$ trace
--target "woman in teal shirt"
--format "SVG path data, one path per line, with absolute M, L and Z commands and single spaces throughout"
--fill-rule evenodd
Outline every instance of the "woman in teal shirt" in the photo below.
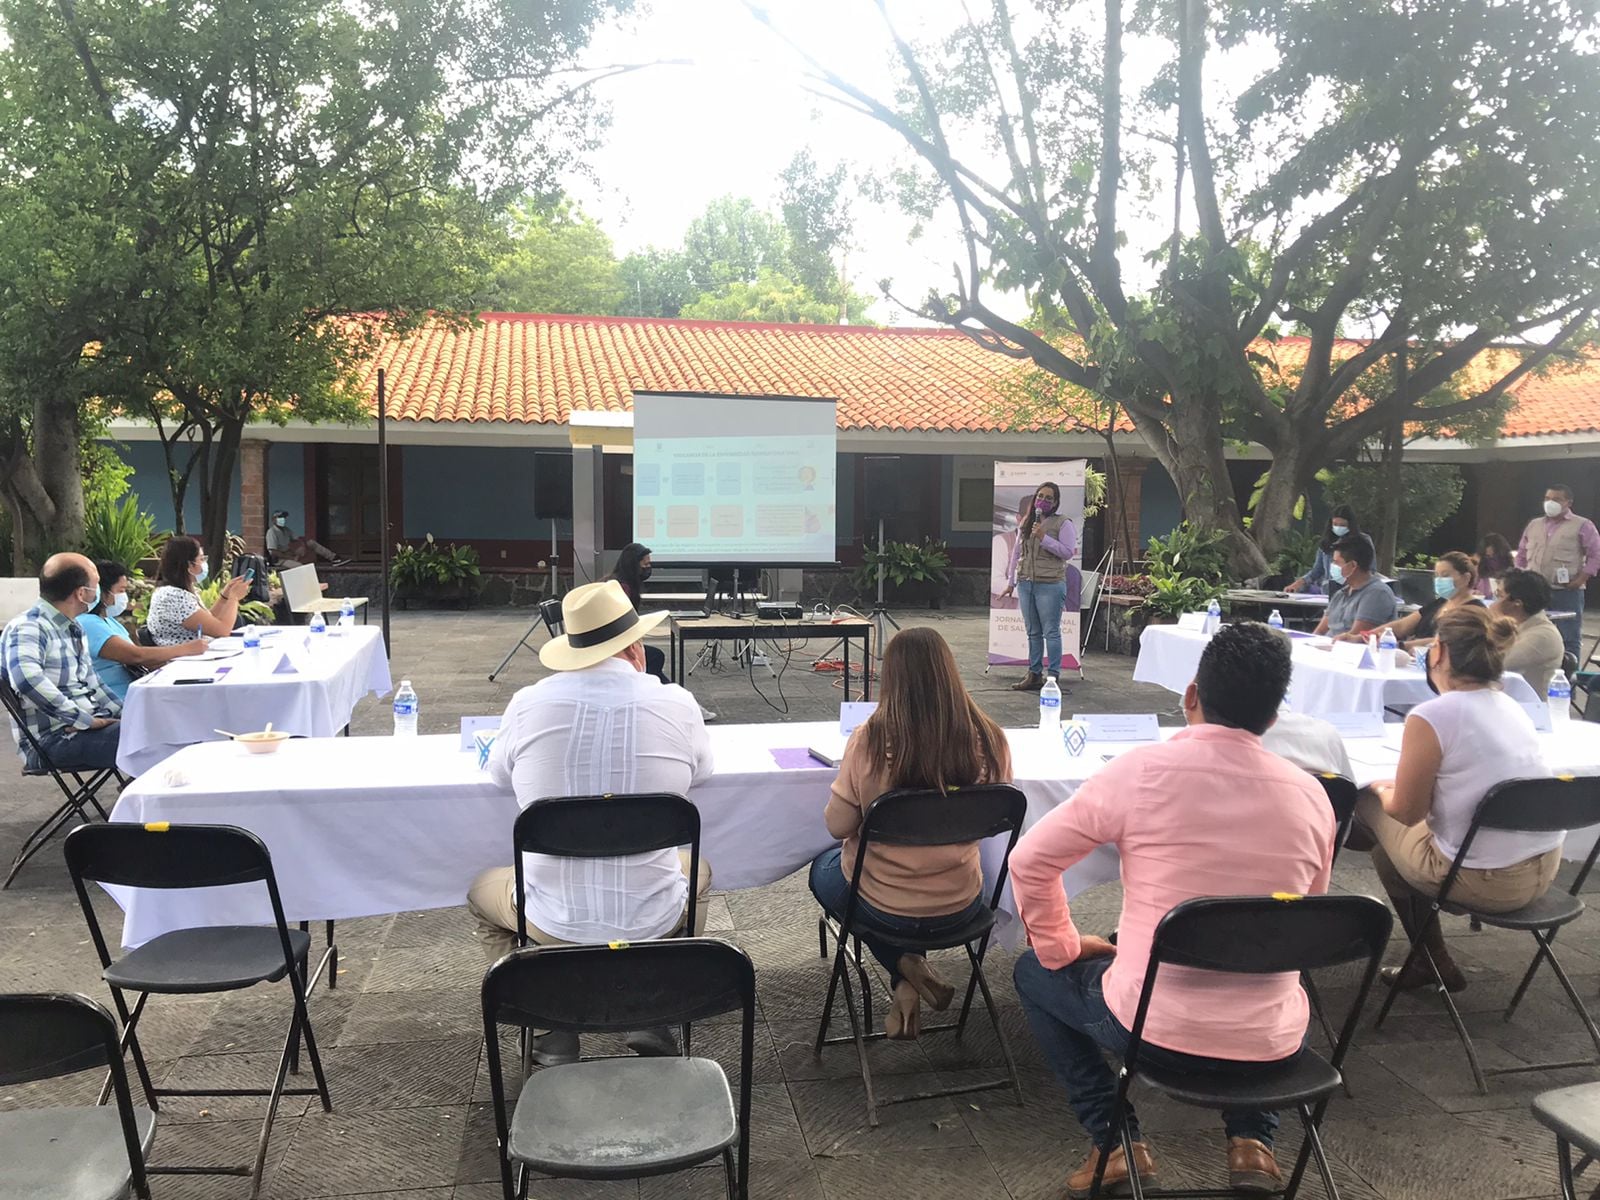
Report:
M 130 571 L 123 564 L 107 561 L 96 564 L 100 577 L 100 602 L 95 608 L 79 617 L 77 623 L 83 631 L 95 670 L 103 686 L 122 701 L 135 674 L 157 667 L 176 658 L 201 653 L 207 645 L 202 638 L 172 646 L 144 647 L 129 639 L 126 628 L 117 620 L 127 609 Z

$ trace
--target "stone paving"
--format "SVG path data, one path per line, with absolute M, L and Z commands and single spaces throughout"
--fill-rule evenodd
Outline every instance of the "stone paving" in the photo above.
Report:
M 827 978 L 815 941 L 816 908 L 799 874 L 767 888 L 713 896 L 709 929 L 744 946 L 757 965 L 760 1012 L 753 1078 L 752 1195 L 800 1200 L 1054 1198 L 1087 1149 L 1027 1030 L 1010 981 L 1010 955 L 993 951 L 989 972 L 1024 1079 L 1025 1108 L 1000 1091 L 886 1107 L 879 1129 L 867 1128 L 853 1050 L 831 1047 L 819 1063 L 809 1049 Z M 363 1195 L 401 1200 L 490 1200 L 499 1195 L 476 988 L 483 965 L 465 908 L 342 921 L 338 990 L 318 989 L 310 1005 L 336 1108 L 330 1115 L 302 1099 L 286 1100 L 273 1133 L 263 1196 L 278 1198 Z M 1354 1098 L 1333 1101 L 1325 1137 L 1346 1200 L 1553 1197 L 1559 1193 L 1552 1139 L 1528 1115 L 1528 1100 L 1541 1089 L 1597 1078 L 1596 1069 L 1503 1077 L 1479 1097 L 1448 1023 L 1434 1000 L 1405 997 L 1382 1031 L 1363 1024 L 1348 1072 Z M 156 1077 L 176 1086 L 246 1086 L 268 1081 L 290 1013 L 282 985 L 216 997 L 155 999 L 140 1029 Z M 397 614 L 394 627 L 395 667 L 418 687 L 424 732 L 452 731 L 460 714 L 493 713 L 543 669 L 523 652 L 497 684 L 485 678 L 527 624 L 525 613 Z M 1584 1055 L 1591 1047 L 1551 976 L 1543 976 L 1510 1024 L 1498 1013 L 1531 953 L 1532 939 L 1451 922 L 1447 931 L 1472 982 L 1460 999 L 1487 1066 Z M 0 897 L 0 990 L 65 990 L 107 996 L 56 845 L 51 846 Z M 262 1103 L 258 1099 L 172 1100 L 164 1104 L 154 1162 L 246 1162 L 253 1150 Z M 910 1092 L 997 1068 L 999 1048 L 979 1016 L 962 1042 L 940 1033 L 911 1044 L 876 1043 L 871 1053 L 881 1090 Z M 1214 1114 L 1146 1098 L 1140 1112 L 1169 1184 L 1221 1185 L 1221 1130 Z M 970 686 L 995 718 L 1013 726 L 1033 719 L 1033 700 L 1005 690 L 1013 675 L 984 674 L 982 613 L 926 614 L 953 643 Z M 1131 659 L 1089 653 L 1086 681 L 1070 681 L 1069 710 L 1160 711 L 1175 722 L 1175 697 L 1130 681 Z M 721 1197 L 720 1173 L 703 1170 L 634 1183 L 535 1182 L 533 1197 Z M 778 719 L 742 673 L 699 671 L 691 681 L 703 701 L 729 722 Z M 799 647 L 780 680 L 790 719 L 817 720 L 837 713 L 838 688 L 808 670 L 813 651 Z M 0 856 L 6 858 L 50 804 L 49 784 L 11 776 L 0 787 Z M 1590 913 L 1562 934 L 1559 948 L 1582 994 L 1593 1002 L 1600 987 L 1600 919 Z M 0 1090 L 0 1108 L 93 1100 L 98 1075 Z M 246 1179 L 156 1176 L 158 1199 L 247 1197 Z M 1114 926 L 1120 895 L 1113 886 L 1084 895 L 1073 907 L 1085 930 L 1105 934 Z M 736 1036 L 727 1025 L 710 1024 L 695 1045 L 736 1069 Z M 1355 853 L 1334 874 L 1338 890 L 1376 892 L 1375 875 Z M 368 699 L 356 718 L 358 735 L 388 732 L 386 704 Z M 1321 981 L 1328 1008 L 1341 1012 L 1353 989 L 1347 977 Z M 756 684 L 776 704 L 780 683 L 756 668 Z M 1300 1140 L 1285 1123 L 1279 1158 L 1291 1158 Z M 119 912 L 104 896 L 96 903 L 114 932 Z M 1308 1177 L 1304 1195 L 1321 1196 L 1321 1182 Z

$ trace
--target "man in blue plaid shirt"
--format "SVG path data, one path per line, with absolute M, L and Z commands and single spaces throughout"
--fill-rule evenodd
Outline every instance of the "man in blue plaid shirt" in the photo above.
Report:
M 92 561 L 79 554 L 56 554 L 46 561 L 40 573 L 40 602 L 6 626 L 0 640 L 0 656 L 7 679 L 19 697 L 29 730 L 58 769 L 115 767 L 118 746 L 120 703 L 105 689 L 94 670 L 86 638 L 76 619 L 99 604 L 99 575 Z M 40 769 L 30 752 L 29 769 Z

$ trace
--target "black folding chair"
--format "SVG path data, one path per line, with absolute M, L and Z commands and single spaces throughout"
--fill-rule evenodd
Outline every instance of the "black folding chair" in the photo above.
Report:
M 0 1112 L 0 1195 L 38 1200 L 117 1200 L 131 1189 L 143 1200 L 150 1200 L 144 1160 L 155 1134 L 156 1114 L 133 1106 L 121 1058 L 116 1021 L 104 1007 L 81 995 L 61 994 L 0 994 L 0 1086 L 23 1084 L 109 1065 L 116 1106 L 57 1107 Z
M 332 1107 L 306 1004 L 306 996 L 328 961 L 326 954 L 308 980 L 306 972 L 311 942 L 309 933 L 287 926 L 268 850 L 253 833 L 229 826 L 113 823 L 80 827 L 65 842 L 66 861 L 115 1005 L 124 1025 L 120 1046 L 130 1053 L 151 1108 L 158 1111 L 160 1096 L 269 1096 L 253 1167 L 148 1167 L 151 1174 L 212 1174 L 251 1177 L 251 1198 L 258 1194 L 273 1122 L 282 1095 L 318 1095 L 325 1112 Z M 238 990 L 287 978 L 293 995 L 293 1013 L 272 1088 L 155 1088 L 135 1030 L 150 994 L 207 994 Z M 200 888 L 264 882 L 274 916 L 274 926 L 209 926 L 168 931 L 113 960 L 85 884 L 172 889 Z M 298 1072 L 298 1053 L 302 1037 L 315 1077 L 315 1088 L 285 1088 L 287 1073 Z M 124 992 L 138 993 L 130 1012 Z
M 1234 1197 L 1229 1189 L 1146 1192 L 1138 1178 L 1128 1117 L 1128 1093 L 1134 1078 L 1181 1102 L 1209 1109 L 1296 1109 L 1306 1135 L 1283 1197 L 1294 1200 L 1309 1158 L 1314 1155 L 1330 1200 L 1339 1199 L 1318 1132 L 1329 1100 L 1341 1088 L 1343 1064 L 1390 935 L 1393 918 L 1388 906 L 1373 898 L 1360 896 L 1248 896 L 1189 900 L 1171 910 L 1157 926 L 1127 1050 L 1120 1072 L 1113 1121 L 1130 1170 L 1129 1182 L 1134 1200 L 1149 1196 Z M 1329 1060 L 1304 1047 L 1289 1059 L 1263 1064 L 1260 1071 L 1242 1075 L 1176 1071 L 1143 1065 L 1139 1062 L 1145 1023 L 1161 966 L 1175 966 L 1233 974 L 1256 975 L 1303 972 L 1366 960 L 1360 987 Z M 1098 1197 L 1110 1152 L 1109 1145 L 1100 1154 L 1090 1196 Z
M 1533 1116 L 1555 1134 L 1563 1200 L 1577 1200 L 1574 1176 L 1600 1155 L 1600 1084 L 1586 1083 L 1548 1091 L 1536 1096 L 1532 1102 Z M 1573 1145 L 1583 1152 L 1583 1158 L 1575 1168 L 1571 1160 Z
M 549 798 L 536 801 L 520 812 L 513 829 L 513 852 L 518 947 L 529 945 L 526 927 L 525 852 L 568 858 L 606 858 L 649 853 L 671 848 L 689 847 L 688 897 L 681 932 L 692 937 L 696 929 L 700 828 L 700 813 L 688 799 L 668 793 L 638 793 L 569 798 Z M 690 1031 L 686 1026 L 682 1031 L 686 1053 Z
M 1336 826 L 1331 863 L 1335 864 L 1354 824 L 1354 812 L 1360 789 L 1352 780 L 1332 772 L 1314 772 L 1325 793 L 1335 816 Z M 1320 1025 L 1331 1050 L 1337 1043 L 1337 1037 L 1327 1017 L 1313 977 L 1308 973 L 1302 973 L 1302 985 L 1307 995 L 1312 1013 Z M 1347 1082 L 1343 1088 L 1347 1097 L 1352 1095 Z
M 1509 1022 L 1541 963 L 1547 960 L 1600 1055 L 1600 1032 L 1555 954 L 1552 943 L 1559 928 L 1577 919 L 1586 908 L 1579 894 L 1600 853 L 1600 840 L 1591 848 L 1568 891 L 1553 890 L 1516 911 L 1491 913 L 1451 900 L 1450 894 L 1479 831 L 1554 832 L 1600 824 L 1600 777 L 1565 776 L 1505 781 L 1487 792 L 1431 905 L 1427 921 L 1436 925 L 1442 912 L 1470 917 L 1485 926 L 1530 932 L 1539 947 L 1502 1017 Z M 1427 965 L 1468 1058 L 1480 1094 L 1488 1094 L 1487 1076 L 1596 1065 L 1600 1058 L 1483 1069 L 1472 1041 L 1419 930 L 1410 947 L 1402 972 L 1409 971 L 1419 955 Z M 1375 1025 L 1380 1027 L 1399 993 L 1392 988 L 1378 1012 Z
M 1020 1106 L 1023 1100 L 1015 1063 L 982 966 L 1009 870 L 1009 857 L 1017 842 L 1026 815 L 1026 797 L 1010 784 L 984 784 L 946 790 L 899 789 L 879 797 L 866 809 L 845 909 L 836 926 L 826 910 L 819 919 L 820 954 L 826 958 L 830 932 L 838 945 L 814 1050 L 819 1058 L 824 1046 L 853 1041 L 857 1049 L 870 1127 L 879 1125 L 877 1106 L 1010 1087 Z M 964 947 L 972 969 L 957 1021 L 923 1027 L 923 1034 L 953 1030 L 959 1038 L 967 1023 L 976 989 L 980 989 L 1006 1065 L 1006 1077 L 910 1095 L 876 1098 L 865 1042 L 885 1038 L 885 1032 L 872 1030 L 871 983 L 861 955 L 860 932 L 879 932 L 858 905 L 863 867 L 874 845 L 939 846 L 979 842 L 999 834 L 1010 835 L 989 904 L 964 926 L 937 936 L 920 937 L 883 930 L 884 936 L 908 949 L 922 951 Z M 826 1036 L 841 981 L 852 1030 L 851 1036 Z M 849 977 L 847 943 L 854 939 L 853 963 L 862 991 L 862 1012 L 859 1019 Z
M 606 946 L 534 947 L 514 951 L 490 968 L 481 987 L 486 1046 L 504 1200 L 527 1196 L 531 1170 L 566 1179 L 632 1179 L 675 1172 L 721 1156 L 730 1200 L 747 1197 L 755 1003 L 755 970 L 743 950 L 716 939 L 678 939 Z M 742 1014 L 739 1094 L 736 1112 L 726 1073 L 714 1060 L 690 1057 L 686 1039 L 681 1057 L 598 1059 L 545 1068 L 526 1076 L 509 1118 L 499 1044 L 498 1025 L 536 1026 L 584 1034 L 688 1023 L 737 1010 Z
M 27 861 L 67 824 L 75 819 L 79 825 L 91 820 L 90 807 L 103 821 L 109 816 L 97 797 L 99 790 L 114 778 L 120 786 L 128 781 L 114 768 L 60 770 L 33 735 L 26 721 L 22 701 L 4 674 L 0 671 L 0 700 L 15 730 L 23 756 L 23 775 L 51 777 L 62 793 L 65 800 L 23 842 L 0 889 L 8 888 Z

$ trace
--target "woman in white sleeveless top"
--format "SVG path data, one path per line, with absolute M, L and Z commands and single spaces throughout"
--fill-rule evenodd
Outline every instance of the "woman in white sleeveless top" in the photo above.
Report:
M 1377 785 L 1358 803 L 1357 816 L 1376 842 L 1372 850 L 1373 864 L 1410 934 L 1427 922 L 1426 944 L 1449 990 L 1465 988 L 1467 980 L 1448 953 L 1430 907 L 1486 793 L 1499 782 L 1549 775 L 1531 717 L 1499 688 L 1505 655 L 1517 635 L 1515 623 L 1477 604 L 1449 608 L 1438 619 L 1435 642 L 1428 652 L 1428 682 L 1438 697 L 1417 706 L 1407 716 L 1395 781 Z M 1452 899 L 1492 913 L 1511 911 L 1527 905 L 1550 889 L 1559 865 L 1563 832 L 1530 833 L 1484 830 L 1477 837 L 1450 894 Z M 1386 969 L 1384 979 L 1393 986 L 1413 988 L 1431 984 L 1425 965 L 1402 977 L 1399 969 Z

